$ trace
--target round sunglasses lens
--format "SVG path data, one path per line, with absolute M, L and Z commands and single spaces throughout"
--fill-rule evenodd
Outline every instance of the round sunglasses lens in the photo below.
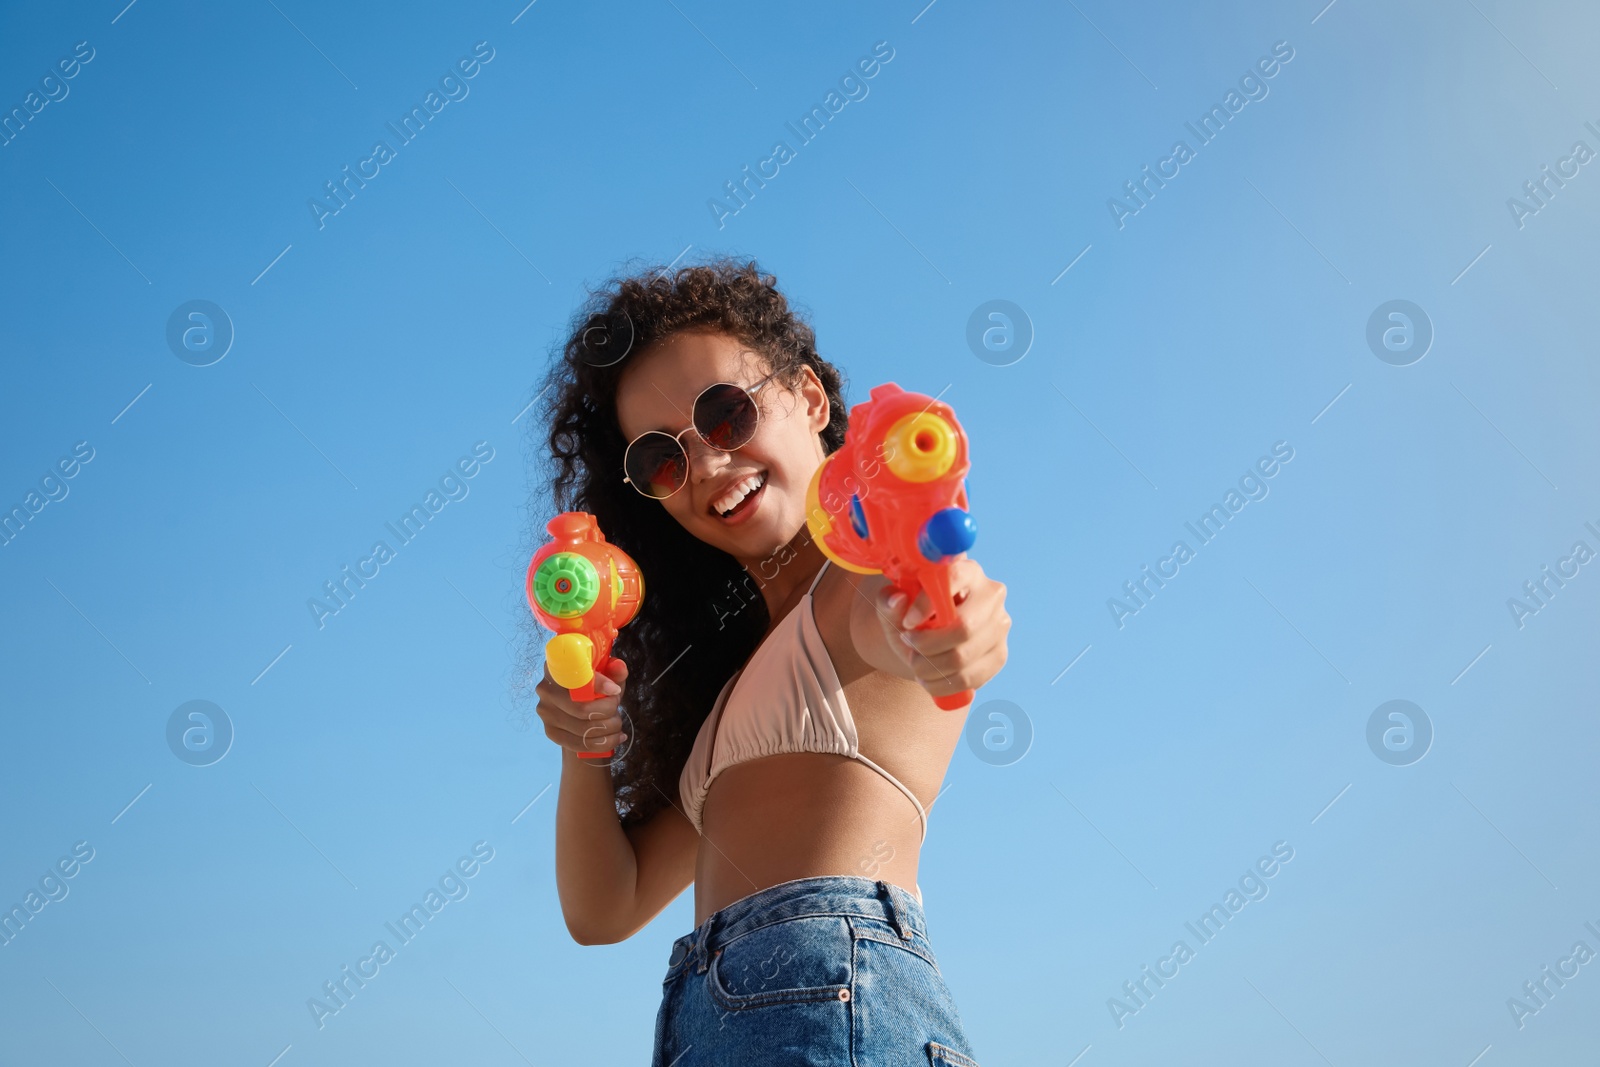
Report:
M 665 498 L 680 489 L 686 480 L 687 458 L 677 441 L 662 434 L 653 434 L 631 445 L 625 458 L 625 469 L 631 483 L 646 495 L 657 498 Z
M 748 442 L 753 436 L 757 425 L 758 411 L 753 398 L 743 389 L 733 385 L 722 384 L 713 387 L 698 399 L 694 413 L 694 424 L 697 431 L 707 443 L 721 450 L 735 449 Z

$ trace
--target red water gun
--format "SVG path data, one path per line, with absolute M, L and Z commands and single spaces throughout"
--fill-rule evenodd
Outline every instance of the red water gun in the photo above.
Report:
M 910 602 L 926 588 L 932 611 L 917 630 L 943 628 L 955 621 L 955 605 L 950 587 L 949 564 L 973 545 L 977 528 L 969 512 L 963 480 L 970 467 L 966 437 L 949 406 L 922 394 L 904 391 L 894 382 L 872 388 L 869 400 L 851 409 L 844 446 L 825 459 L 812 478 L 807 494 L 807 520 L 813 539 L 828 558 L 845 569 L 862 574 L 882 573 Z M 938 707 L 952 711 L 969 705 L 974 694 L 966 692 L 933 698 Z
M 620 628 L 636 618 L 644 596 L 643 577 L 635 561 L 618 547 L 606 541 L 594 516 L 584 512 L 563 512 L 546 525 L 552 541 L 535 552 L 527 572 L 526 589 L 529 605 L 540 623 L 557 634 L 546 643 L 546 663 L 553 681 L 570 690 L 574 701 L 585 702 L 598 698 L 593 686 L 595 675 L 606 670 L 612 661 L 610 653 Z M 577 753 L 582 758 L 610 758 L 614 750 Z

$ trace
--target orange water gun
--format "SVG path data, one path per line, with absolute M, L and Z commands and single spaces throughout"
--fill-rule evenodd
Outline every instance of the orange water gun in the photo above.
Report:
M 595 700 L 594 677 L 612 664 L 610 653 L 620 628 L 637 617 L 644 597 L 643 576 L 634 559 L 605 539 L 594 516 L 585 512 L 563 512 L 546 524 L 552 541 L 535 552 L 527 572 L 526 591 L 530 607 L 542 626 L 556 633 L 546 644 L 546 663 L 553 681 L 570 690 L 573 700 L 583 702 Z M 582 758 L 610 758 L 614 750 L 577 753 Z
M 963 479 L 970 468 L 967 439 L 949 406 L 920 393 L 906 392 L 893 382 L 872 388 L 869 399 L 851 409 L 845 443 L 827 458 L 812 477 L 807 496 L 807 522 L 814 541 L 828 558 L 845 569 L 862 574 L 882 573 L 910 602 L 925 588 L 932 610 L 917 630 L 939 629 L 955 622 L 955 605 L 950 587 L 949 564 L 974 544 L 977 527 L 969 512 Z M 933 698 L 938 707 L 954 711 L 971 704 L 972 691 Z

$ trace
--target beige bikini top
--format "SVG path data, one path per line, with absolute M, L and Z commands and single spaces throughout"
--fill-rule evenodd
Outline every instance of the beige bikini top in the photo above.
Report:
M 832 753 L 856 759 L 880 774 L 904 794 L 916 808 L 925 841 L 928 815 L 914 793 L 884 768 L 859 752 L 856 724 L 813 615 L 813 591 L 828 565 L 826 561 L 802 599 L 779 623 L 742 668 L 729 679 L 700 730 L 680 777 L 680 794 L 691 822 L 702 835 L 702 811 L 711 783 L 726 768 L 767 755 L 803 752 Z

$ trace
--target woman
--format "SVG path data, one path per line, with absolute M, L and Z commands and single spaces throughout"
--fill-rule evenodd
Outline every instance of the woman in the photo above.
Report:
M 813 333 L 756 265 L 722 261 L 674 272 L 647 271 L 616 280 L 582 311 L 546 386 L 553 497 L 558 509 L 593 512 L 607 537 L 638 561 L 647 582 L 643 611 L 617 638 L 613 671 L 597 682 L 602 698 L 580 705 L 546 675 L 536 687 L 545 734 L 564 749 L 557 817 L 557 880 L 567 928 L 580 944 L 615 943 L 636 933 L 693 882 L 696 928 L 674 943 L 656 1027 L 654 1067 L 735 1064 L 976 1064 L 929 942 L 916 871 L 927 818 L 964 725 L 965 712 L 941 712 L 931 697 L 981 687 L 1006 659 L 1005 589 L 968 558 L 951 568 L 959 623 L 936 631 L 909 632 L 929 612 L 925 595 L 910 605 L 883 579 L 828 565 L 805 523 L 806 491 L 816 467 L 843 443 L 847 418 L 839 372 L 817 354 Z M 614 749 L 610 760 L 578 757 Z

